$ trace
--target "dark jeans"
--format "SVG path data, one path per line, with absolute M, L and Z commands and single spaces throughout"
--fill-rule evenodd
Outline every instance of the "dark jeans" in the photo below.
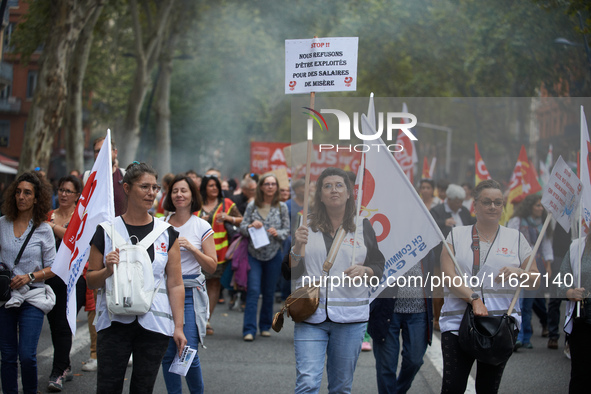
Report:
M 419 313 L 393 313 L 388 333 L 383 341 L 374 341 L 373 348 L 376 364 L 376 370 L 379 393 L 384 394 L 406 393 L 410 388 L 415 376 L 421 368 L 428 343 L 428 324 L 426 311 Z M 400 337 L 402 333 L 402 359 L 400 373 L 396 376 L 400 351 Z
M 462 350 L 459 343 L 458 336 L 448 332 L 441 333 L 441 344 L 444 364 L 444 368 L 441 393 L 461 393 L 465 392 L 469 375 L 475 359 Z M 496 366 L 480 362 L 477 362 L 476 378 L 475 382 L 476 386 L 476 391 L 478 394 L 491 393 L 497 393 L 506 363 Z
M 591 325 L 585 323 L 579 319 L 575 319 L 573 326 L 572 332 L 568 339 L 570 348 L 571 358 L 571 378 L 569 386 L 569 394 L 580 393 L 589 393 L 589 371 L 591 371 Z
M 50 375 L 61 375 L 70 365 L 70 359 L 69 357 L 72 344 L 72 333 L 68 323 L 66 312 L 67 300 L 67 286 L 60 277 L 56 276 L 44 282 L 51 287 L 55 294 L 56 298 L 56 303 L 53 309 L 46 315 L 50 326 L 52 342 L 54 349 L 53 367 Z M 77 313 L 85 303 L 86 281 L 81 275 L 76 285 Z
M 97 375 L 97 394 L 122 393 L 127 364 L 130 356 L 134 354 L 132 375 L 130 385 L 130 393 L 147 394 L 152 392 L 159 370 L 162 359 L 168 347 L 170 337 L 144 329 L 136 319 L 133 323 L 127 324 L 112 322 L 111 326 L 98 332 L 97 343 L 98 368 Z

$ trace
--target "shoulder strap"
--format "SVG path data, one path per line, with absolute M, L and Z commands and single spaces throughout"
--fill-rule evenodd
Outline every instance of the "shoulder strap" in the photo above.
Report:
M 472 243 L 471 247 L 473 251 L 473 259 L 472 276 L 476 276 L 478 273 L 480 269 L 480 257 L 479 236 L 475 225 L 473 225 L 472 228 Z
M 31 239 L 32 235 L 36 228 L 34 225 L 28 234 L 22 246 L 21 247 L 19 252 L 16 258 L 14 263 L 14 267 L 16 267 L 19 263 L 23 253 L 30 239 Z
M 115 247 L 121 247 L 126 244 L 127 244 L 127 241 L 119 233 L 114 227 L 111 222 L 108 221 L 100 223 L 100 225 L 111 240 Z M 117 221 L 117 218 L 113 219 Z
M 341 226 L 337 232 L 334 239 L 330 250 L 327 256 L 327 258 L 323 265 L 323 275 L 327 276 L 334 263 L 335 258 L 342 243 L 344 239 L 346 234 L 345 230 Z
M 141 240 L 138 244 L 147 249 L 154 243 L 159 236 L 171 226 L 169 223 L 160 220 L 154 219 L 154 227 L 152 231 Z

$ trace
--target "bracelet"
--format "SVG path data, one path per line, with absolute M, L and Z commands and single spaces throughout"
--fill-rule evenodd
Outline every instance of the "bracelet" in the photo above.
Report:
M 299 258 L 303 257 L 302 256 L 295 253 L 294 251 L 294 247 L 292 245 L 292 248 L 290 250 L 290 254 L 295 257 Z

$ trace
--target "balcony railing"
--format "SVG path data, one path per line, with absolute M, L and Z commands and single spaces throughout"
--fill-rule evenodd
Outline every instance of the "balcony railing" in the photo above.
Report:
M 15 97 L 9 97 L 8 99 L 4 98 L 0 99 L 0 112 L 6 112 L 17 113 L 20 111 L 21 107 L 21 101 L 19 98 Z

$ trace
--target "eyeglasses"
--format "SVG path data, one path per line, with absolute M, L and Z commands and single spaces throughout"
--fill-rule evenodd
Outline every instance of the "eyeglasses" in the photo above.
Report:
M 147 184 L 139 184 L 141 185 L 137 185 L 144 193 L 148 193 L 151 189 L 154 193 L 158 193 L 161 189 L 161 186 L 159 185 L 153 184 L 155 185 Z
M 277 185 L 277 183 L 273 183 L 268 182 L 264 183 L 263 182 L 262 186 L 267 187 L 276 187 Z
M 346 185 L 345 184 L 341 182 L 338 182 L 334 184 L 330 183 L 325 183 L 322 185 L 322 189 L 326 191 L 330 191 L 330 190 L 334 189 L 338 192 L 341 192 L 345 190 L 346 189 Z
M 488 200 L 479 200 L 479 201 L 482 205 L 486 207 L 491 207 L 494 203 L 494 207 L 499 208 L 503 206 L 503 200 L 493 200 L 495 201 L 490 200 L 486 199 Z
M 60 188 L 58 190 L 59 195 L 60 194 L 67 194 L 65 195 L 69 196 L 73 194 L 77 194 L 75 193 L 77 192 L 66 189 Z

